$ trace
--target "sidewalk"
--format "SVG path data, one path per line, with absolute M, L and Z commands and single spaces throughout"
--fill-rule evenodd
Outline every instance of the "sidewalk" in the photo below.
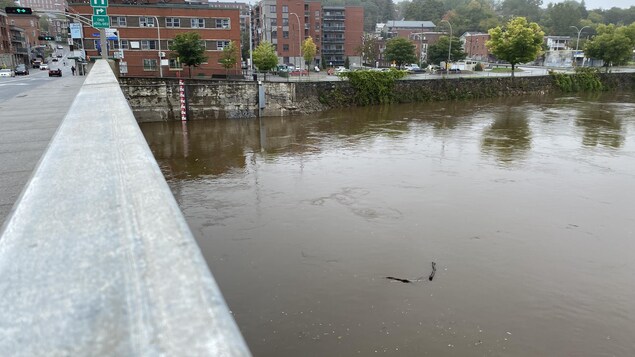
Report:
M 0 227 L 4 223 L 13 206 L 30 177 L 40 158 L 45 151 L 53 135 L 61 123 L 86 77 L 82 76 L 65 76 L 51 80 L 46 83 L 24 92 L 6 101 L 0 103 Z

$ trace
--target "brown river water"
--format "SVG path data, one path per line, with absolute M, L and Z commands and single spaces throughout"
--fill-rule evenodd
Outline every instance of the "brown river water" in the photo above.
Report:
M 311 116 L 241 120 L 216 120 L 141 124 L 142 129 L 254 356 L 635 356 L 635 108 L 635 92 L 584 96 L 536 97 L 387 106 L 332 111 Z M 389 280 L 388 276 L 412 280 L 408 283 Z M 437 263 L 434 279 L 429 281 L 433 262 Z

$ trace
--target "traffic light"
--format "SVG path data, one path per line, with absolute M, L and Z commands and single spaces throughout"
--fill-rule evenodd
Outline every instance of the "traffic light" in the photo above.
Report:
M 32 14 L 32 9 L 28 7 L 5 7 L 5 12 L 8 14 Z
M 38 40 L 50 41 L 54 41 L 56 39 L 52 36 L 38 36 Z

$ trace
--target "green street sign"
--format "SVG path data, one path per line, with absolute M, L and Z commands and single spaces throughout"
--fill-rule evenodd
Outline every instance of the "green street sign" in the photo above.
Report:
M 99 16 L 103 15 L 107 15 L 107 8 L 105 7 L 93 7 L 93 15 Z
M 91 7 L 108 7 L 108 0 L 90 0 L 90 3 Z
M 93 15 L 92 18 L 92 27 L 97 28 L 109 28 L 110 26 L 110 21 L 109 16 L 105 15 L 106 16 L 100 15 Z

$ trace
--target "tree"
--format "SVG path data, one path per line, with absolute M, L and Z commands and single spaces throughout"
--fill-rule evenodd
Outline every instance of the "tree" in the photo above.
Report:
M 542 11 L 540 7 L 544 1 L 541 0 L 504 0 L 501 5 L 501 10 L 503 15 L 508 18 L 515 17 L 526 17 L 530 21 L 536 21 L 540 20 L 541 13 Z
M 436 23 L 440 21 L 445 12 L 445 8 L 443 2 L 436 0 L 413 0 L 413 1 L 400 6 L 403 10 L 403 18 L 407 20 L 422 21 L 431 21 Z
M 362 44 L 357 48 L 357 52 L 362 58 L 362 64 L 367 64 L 375 67 L 375 63 L 379 58 L 380 53 L 377 38 L 370 34 L 364 34 L 362 38 Z
M 442 36 L 436 43 L 428 47 L 427 59 L 428 63 L 437 64 L 443 61 L 447 61 L 448 57 L 448 52 L 450 49 L 448 36 Z M 450 56 L 452 61 L 457 61 L 465 59 L 467 55 L 462 48 L 462 44 L 459 38 L 453 36 L 452 40 Z
M 317 47 L 313 41 L 312 37 L 309 37 L 303 42 L 301 47 L 304 60 L 306 64 L 310 64 L 312 63 L 317 52 Z M 308 72 L 310 73 L 310 68 L 308 68 Z
M 571 0 L 556 4 L 550 3 L 545 11 L 545 15 L 542 23 L 546 26 L 547 32 L 551 35 L 563 35 L 570 32 L 570 26 L 575 26 L 580 27 L 580 20 L 585 17 L 582 16 L 584 9 L 579 3 Z
M 207 58 L 204 54 L 205 48 L 198 33 L 194 32 L 186 32 L 175 36 L 172 43 L 169 47 L 170 50 L 174 52 L 172 56 L 177 58 L 183 64 L 187 65 L 189 69 L 189 77 L 192 78 L 192 67 L 196 67 L 207 60 Z
M 533 22 L 529 23 L 524 17 L 519 17 L 511 20 L 503 27 L 497 27 L 489 30 L 490 40 L 486 41 L 486 46 L 491 53 L 499 59 L 509 62 L 512 67 L 512 77 L 514 74 L 515 64 L 523 63 L 535 60 L 537 56 L 541 53 L 544 33 L 541 29 L 539 25 Z
M 386 42 L 386 48 L 384 54 L 387 61 L 394 62 L 400 69 L 403 64 L 414 63 L 418 60 L 417 59 L 415 53 L 415 45 L 408 40 L 404 38 L 399 37 L 395 37 Z
M 230 41 L 228 45 L 223 47 L 223 50 L 220 56 L 220 60 L 219 61 L 226 70 L 226 78 L 227 76 L 228 70 L 236 65 L 238 57 L 238 48 L 234 41 Z
M 446 14 L 445 19 L 452 23 L 455 34 L 461 34 L 467 31 L 486 31 L 489 29 L 499 25 L 498 17 L 495 12 L 492 3 L 486 0 L 471 0 L 457 7 Z
M 276 67 L 278 63 L 278 58 L 276 54 L 275 49 L 271 43 L 264 41 L 259 44 L 254 50 L 252 55 L 254 64 L 258 70 L 265 73 L 265 81 L 266 79 L 266 72 Z
M 631 36 L 635 37 L 635 31 L 630 27 L 635 28 L 632 24 L 628 27 L 624 26 L 617 27 L 612 24 L 610 25 L 600 25 L 597 29 L 598 34 L 589 41 L 586 42 L 584 48 L 585 56 L 603 60 L 607 72 L 610 65 L 619 65 L 628 62 L 632 55 L 633 48 L 635 45 L 635 38 L 631 39 Z

